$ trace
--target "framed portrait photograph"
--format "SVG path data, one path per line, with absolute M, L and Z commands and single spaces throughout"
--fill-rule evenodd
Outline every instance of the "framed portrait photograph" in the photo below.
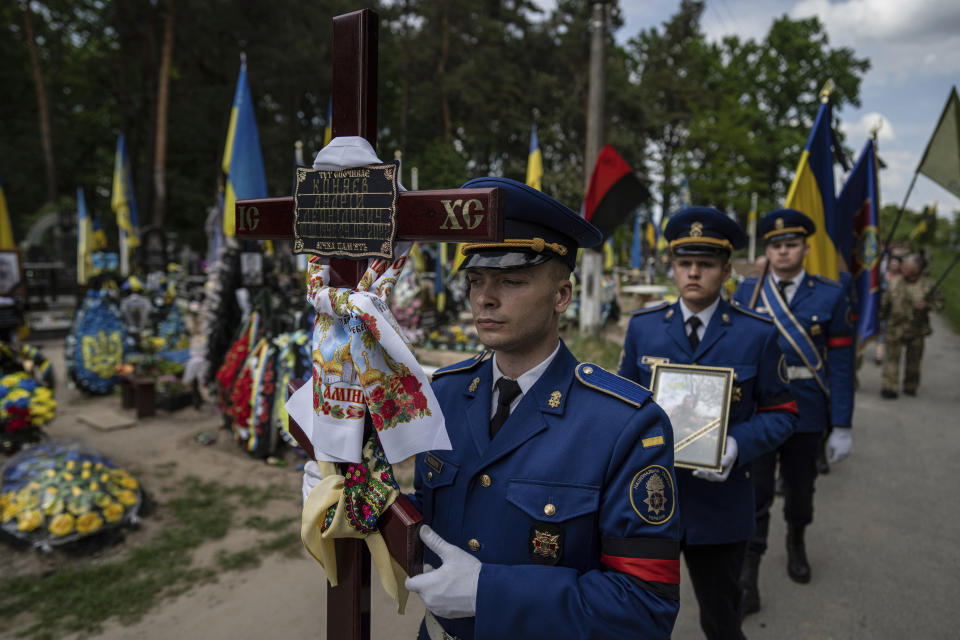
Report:
M 19 250 L 0 250 L 0 296 L 7 297 L 12 297 L 20 293 L 23 286 L 23 276 Z
M 243 286 L 250 287 L 256 287 L 264 285 L 263 262 L 263 256 L 257 252 L 242 252 L 240 256 L 241 260 L 241 279 Z
M 721 471 L 720 461 L 725 447 L 734 370 L 730 368 L 672 364 L 653 364 L 652 369 L 651 387 L 654 399 L 667 414 L 673 426 L 675 466 L 692 469 L 700 468 Z

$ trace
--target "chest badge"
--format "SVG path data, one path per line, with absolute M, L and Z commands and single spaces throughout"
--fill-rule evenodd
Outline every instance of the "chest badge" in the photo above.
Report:
M 468 391 L 472 393 L 475 392 L 479 385 L 480 381 L 479 377 L 475 377 L 471 382 L 470 387 L 469 385 Z
M 552 408 L 556 408 L 560 406 L 562 394 L 558 389 L 552 392 L 548 401 L 548 406 Z
M 563 537 L 563 529 L 551 523 L 537 523 L 531 526 L 530 533 L 529 549 L 532 561 L 538 564 L 554 565 L 558 562 L 562 553 Z

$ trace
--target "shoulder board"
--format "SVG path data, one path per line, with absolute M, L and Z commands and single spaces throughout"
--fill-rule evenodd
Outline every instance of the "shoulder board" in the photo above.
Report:
M 663 302 L 657 305 L 649 307 L 646 307 L 633 311 L 631 315 L 634 316 L 662 310 L 669 307 L 671 305 L 667 302 Z
M 760 314 L 754 311 L 742 306 L 738 303 L 735 303 L 730 305 L 732 309 L 740 313 L 763 321 L 768 323 L 772 323 L 772 318 Z
M 583 363 L 578 365 L 575 371 L 576 378 L 584 385 L 620 399 L 636 407 L 641 407 L 651 397 L 651 392 L 637 383 L 610 372 L 592 363 Z
M 843 286 L 840 282 L 826 277 L 819 274 L 815 274 L 810 277 L 816 280 L 825 284 L 828 284 L 840 288 Z
M 434 379 L 446 374 L 470 370 L 476 367 L 492 354 L 488 349 L 471 358 L 436 370 L 431 376 Z

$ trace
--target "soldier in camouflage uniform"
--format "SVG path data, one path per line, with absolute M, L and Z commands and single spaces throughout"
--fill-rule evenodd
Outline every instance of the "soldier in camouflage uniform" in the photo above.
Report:
M 906 349 L 903 385 L 903 392 L 908 395 L 916 395 L 918 385 L 924 338 L 932 333 L 928 315 L 930 309 L 941 311 L 944 305 L 942 293 L 938 290 L 928 302 L 925 298 L 934 283 L 922 273 L 922 260 L 916 254 L 905 258 L 902 265 L 902 277 L 893 281 L 883 297 L 879 316 L 887 321 L 885 340 L 886 345 L 882 379 L 882 397 L 892 399 L 897 397 L 899 385 L 899 367 L 901 351 Z

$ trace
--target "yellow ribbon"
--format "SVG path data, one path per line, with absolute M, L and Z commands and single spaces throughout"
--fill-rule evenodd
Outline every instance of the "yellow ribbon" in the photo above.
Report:
M 328 462 L 318 462 L 323 480 L 310 491 L 303 507 L 301 529 L 301 539 L 308 551 L 323 568 L 331 585 L 336 587 L 338 583 L 335 538 L 359 538 L 365 541 L 383 588 L 398 604 L 398 613 L 403 614 L 409 593 L 405 586 L 406 573 L 390 554 L 382 535 L 379 531 L 366 535 L 359 532 L 348 524 L 345 514 L 345 499 L 343 489 L 344 477 L 338 473 L 335 466 Z M 336 506 L 334 518 L 326 532 L 321 530 L 327 511 L 331 506 Z M 399 493 L 391 488 L 386 507 L 393 503 Z

